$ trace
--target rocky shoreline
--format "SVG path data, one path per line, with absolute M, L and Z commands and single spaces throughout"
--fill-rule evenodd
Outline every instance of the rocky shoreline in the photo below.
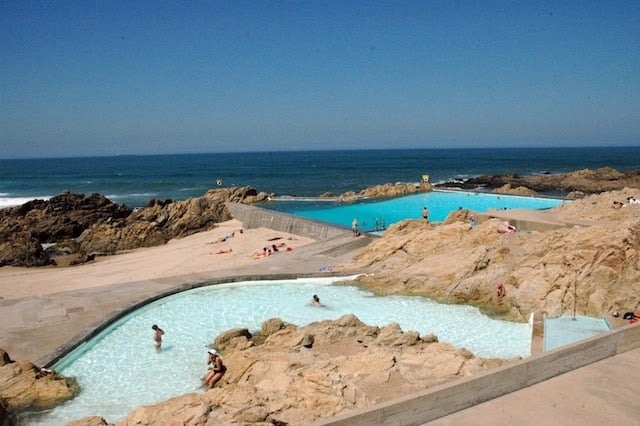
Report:
M 224 206 L 225 201 L 250 204 L 267 200 L 272 195 L 249 187 L 212 188 L 204 196 L 183 201 L 163 200 L 152 200 L 143 208 L 135 211 L 123 205 L 118 205 L 99 194 L 84 195 L 65 192 L 48 200 L 34 200 L 19 206 L 0 210 L 0 266 L 28 266 L 66 265 L 87 262 L 100 255 L 108 255 L 141 247 L 149 247 L 163 244 L 172 239 L 211 229 L 218 223 L 230 219 L 231 215 Z M 521 176 L 512 174 L 483 176 L 459 182 L 449 182 L 432 186 L 428 183 L 401 183 L 377 185 L 358 192 L 349 192 L 336 196 L 330 193 L 321 194 L 320 197 L 332 197 L 341 202 L 350 202 L 365 198 L 388 198 L 428 191 L 434 188 L 455 188 L 469 190 L 491 190 L 498 193 L 523 195 L 552 194 L 577 199 L 587 195 L 626 188 L 640 188 L 640 170 L 623 173 L 610 168 L 582 170 L 565 174 Z
M 586 169 L 560 174 L 540 174 L 525 176 L 520 176 L 516 174 L 488 175 L 467 179 L 463 181 L 453 181 L 435 185 L 437 187 L 456 188 L 466 190 L 486 190 L 508 194 L 525 195 L 544 194 L 562 196 L 573 199 L 580 198 L 587 195 L 630 188 L 640 188 L 640 169 L 626 172 L 622 172 L 606 167 L 593 170 Z

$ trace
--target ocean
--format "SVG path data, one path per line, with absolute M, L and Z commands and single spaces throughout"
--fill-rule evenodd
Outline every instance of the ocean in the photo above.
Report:
M 640 147 L 630 147 L 467 149 L 425 149 L 319 151 L 189 154 L 37 159 L 0 159 L 0 208 L 20 204 L 35 198 L 49 198 L 67 190 L 83 194 L 98 193 L 104 195 L 114 202 L 133 207 L 144 206 L 151 198 L 181 200 L 202 196 L 207 190 L 219 186 L 251 186 L 261 191 L 290 196 L 313 197 L 328 192 L 339 194 L 349 191 L 358 191 L 377 184 L 420 181 L 423 174 L 429 174 L 432 183 L 468 178 L 488 174 L 516 173 L 522 175 L 538 173 L 559 173 L 582 169 L 608 166 L 623 171 L 640 169 Z

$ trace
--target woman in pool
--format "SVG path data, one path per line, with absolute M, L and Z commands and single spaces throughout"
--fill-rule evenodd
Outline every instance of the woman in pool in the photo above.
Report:
M 162 341 L 162 337 L 165 333 L 162 329 L 155 324 L 153 326 L 152 324 L 154 346 L 159 353 L 161 350 Z
M 218 353 L 215 349 L 208 350 L 208 372 L 204 379 L 204 383 L 210 388 L 213 388 L 218 381 L 222 378 L 225 373 L 227 369 Z

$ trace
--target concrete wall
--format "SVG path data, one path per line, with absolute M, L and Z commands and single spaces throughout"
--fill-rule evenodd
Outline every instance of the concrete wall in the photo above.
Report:
M 319 240 L 323 240 L 342 235 L 350 230 L 337 227 L 333 225 L 314 221 L 283 213 L 248 205 L 233 203 L 225 203 L 226 206 L 234 218 L 241 221 L 245 227 L 250 228 L 266 227 L 278 231 L 287 232 Z
M 640 347 L 640 325 L 633 325 L 587 339 L 580 342 L 522 360 L 517 363 L 495 369 L 474 377 L 443 385 L 401 398 L 390 401 L 365 409 L 355 410 L 346 414 L 317 422 L 316 425 L 420 425 L 444 416 L 548 379 L 561 374 L 632 349 Z

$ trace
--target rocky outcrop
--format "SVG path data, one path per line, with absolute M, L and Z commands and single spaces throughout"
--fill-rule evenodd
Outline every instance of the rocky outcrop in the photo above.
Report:
M 0 365 L 0 399 L 3 403 L 8 414 L 15 414 L 27 410 L 39 410 L 51 408 L 73 397 L 77 393 L 78 388 L 75 382 L 60 376 L 54 372 L 40 368 L 27 361 L 11 361 L 6 352 L 0 350 L 3 354 L 4 365 Z
M 122 205 L 115 204 L 99 194 L 85 195 L 65 192 L 48 200 L 34 200 L 17 207 L 0 209 L 0 266 L 8 265 L 23 266 L 42 266 L 54 263 L 49 255 L 42 247 L 42 243 L 50 243 L 79 237 L 84 230 L 96 223 L 107 223 L 120 220 L 128 216 L 131 210 Z
M 348 202 L 366 198 L 389 198 L 430 191 L 433 187 L 427 183 L 414 184 L 416 183 L 405 183 L 399 182 L 394 184 L 388 183 L 367 188 L 357 193 L 352 191 L 344 193 L 338 197 L 338 201 L 343 202 Z M 322 194 L 325 196 L 328 194 Z
M 151 202 L 149 206 L 133 213 L 123 221 L 96 224 L 85 231 L 78 239 L 82 253 L 112 254 L 121 251 L 142 247 L 161 245 L 174 238 L 181 238 L 195 233 L 212 229 L 216 223 L 230 220 L 231 216 L 224 204 L 226 202 L 252 203 L 268 199 L 268 193 L 258 193 L 255 189 L 247 187 L 234 187 L 232 188 L 214 189 L 209 191 L 202 197 L 176 202 Z
M 53 257 L 78 255 L 81 262 L 91 260 L 97 254 L 112 254 L 120 251 L 163 244 L 170 240 L 213 228 L 219 222 L 231 219 L 224 202 L 254 203 L 265 200 L 269 195 L 248 187 L 237 187 L 210 190 L 202 197 L 177 202 L 152 200 L 147 207 L 135 212 L 122 205 L 116 205 L 101 195 L 95 194 L 88 196 L 66 192 L 47 201 L 35 200 L 18 207 L 0 210 L 0 265 L 29 266 L 42 266 L 54 263 Z M 42 247 L 42 243 L 56 243 L 53 247 L 45 251 Z
M 118 425 L 161 424 L 286 424 L 297 425 L 308 424 L 320 418 L 333 416 L 345 411 L 373 404 L 477 373 L 503 364 L 509 361 L 480 359 L 469 352 L 438 341 L 435 336 L 422 337 L 416 332 L 403 332 L 396 323 L 383 327 L 368 326 L 351 314 L 334 321 L 322 321 L 300 328 L 275 318 L 264 323 L 260 333 L 253 337 L 241 328 L 224 333 L 216 339 L 216 343 L 225 342 L 223 354 L 228 371 L 217 387 L 202 393 L 190 393 L 158 404 L 137 409 Z M 303 346 L 306 336 L 314 336 L 312 345 Z
M 460 213 L 460 221 L 453 220 L 441 225 L 430 224 L 423 221 L 404 221 L 389 228 L 383 237 L 372 242 L 355 257 L 353 266 L 376 272 L 358 279 L 359 285 L 384 294 L 396 293 L 424 295 L 445 302 L 477 305 L 486 312 L 516 320 L 526 320 L 532 311 L 539 310 L 553 316 L 573 312 L 575 302 L 577 313 L 593 316 L 605 315 L 613 309 L 640 309 L 637 296 L 640 292 L 640 206 L 628 205 L 618 210 L 611 207 L 613 199 L 623 201 L 629 196 L 640 197 L 640 190 L 626 189 L 621 191 L 589 196 L 542 213 L 555 220 L 581 221 L 582 226 L 572 226 L 545 232 L 521 232 L 502 234 L 496 232 L 502 221 L 493 219 L 474 227 L 468 220 L 468 215 Z M 501 281 L 507 291 L 505 297 L 497 298 L 497 286 Z
M 531 196 L 537 194 L 535 191 L 523 186 L 519 186 L 514 188 L 511 184 L 506 184 L 498 188 L 494 189 L 493 192 L 503 194 L 517 195 L 526 196 Z
M 586 169 L 563 174 L 541 174 L 526 176 L 520 176 L 516 174 L 488 175 L 469 179 L 462 182 L 448 182 L 437 186 L 456 187 L 471 190 L 487 188 L 491 189 L 502 188 L 508 184 L 510 188 L 523 187 L 538 193 L 566 194 L 572 192 L 578 193 L 593 194 L 629 188 L 635 188 L 640 189 L 640 170 L 622 172 L 606 167 L 593 170 Z

